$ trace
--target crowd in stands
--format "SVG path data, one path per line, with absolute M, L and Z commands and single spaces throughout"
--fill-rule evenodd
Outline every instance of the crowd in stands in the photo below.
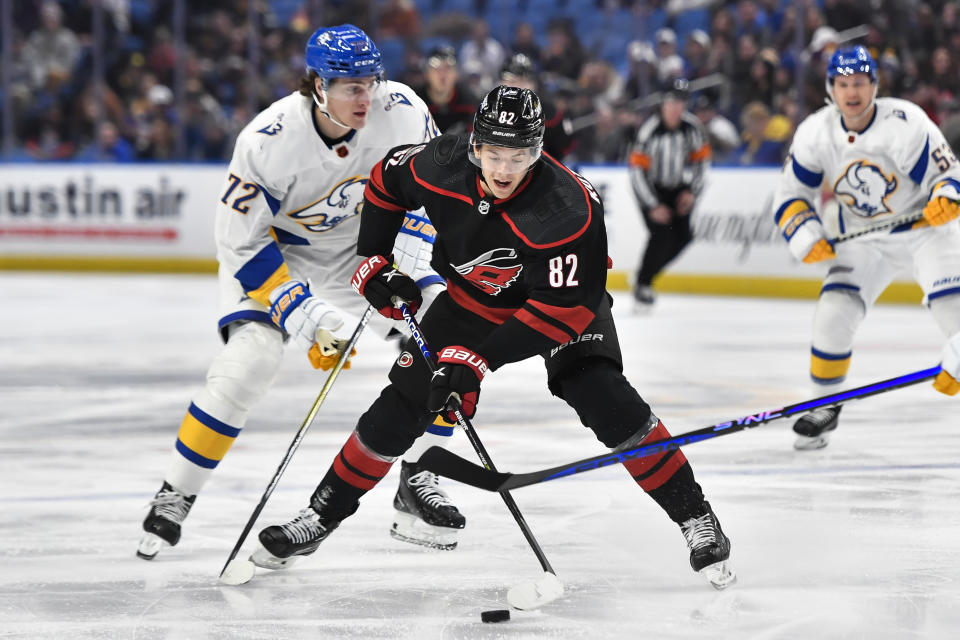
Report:
M 499 70 L 514 52 L 525 53 L 539 73 L 539 89 L 564 113 L 572 128 L 573 144 L 566 160 L 571 163 L 622 163 L 637 129 L 656 104 L 650 96 L 678 76 L 691 80 L 690 108 L 709 128 L 716 164 L 777 164 L 782 162 L 797 122 L 824 104 L 824 60 L 839 43 L 864 43 L 879 62 L 880 94 L 907 98 L 923 107 L 957 149 L 960 137 L 960 1 L 854 0 L 739 0 L 731 2 L 704 0 L 272 0 L 186 2 L 182 0 L 100 0 L 102 25 L 95 18 L 95 0 L 13 3 L 7 74 L 0 91 L 12 111 L 12 146 L 7 131 L 7 159 L 77 161 L 227 161 L 236 134 L 259 109 L 294 90 L 302 73 L 304 40 L 317 25 L 350 22 L 368 31 L 381 48 L 390 78 L 422 88 L 428 52 L 445 45 L 454 47 L 461 82 L 478 96 L 499 81 Z

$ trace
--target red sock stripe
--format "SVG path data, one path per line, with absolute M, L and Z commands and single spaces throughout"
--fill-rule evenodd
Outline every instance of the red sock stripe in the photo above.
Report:
M 624 466 L 640 487 L 645 491 L 651 491 L 661 486 L 688 461 L 682 451 L 677 449 L 660 454 L 641 458 L 624 463 Z M 645 440 L 650 442 L 663 439 L 669 439 L 671 435 L 661 422 L 657 426 Z
M 348 440 L 337 456 L 333 464 L 334 472 L 347 483 L 365 490 L 370 490 L 388 473 L 393 463 L 382 460 L 374 456 L 359 440 L 355 432 Z

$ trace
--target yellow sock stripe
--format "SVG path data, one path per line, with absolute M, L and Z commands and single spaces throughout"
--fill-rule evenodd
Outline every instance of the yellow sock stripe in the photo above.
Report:
M 827 380 L 845 377 L 849 371 L 851 360 L 850 356 L 840 359 L 826 359 L 811 353 L 811 359 L 810 370 L 812 377 L 820 379 Z
M 191 409 L 184 418 L 178 433 L 178 441 L 192 452 L 197 455 L 208 460 L 221 461 L 234 442 L 240 430 L 229 427 L 218 422 L 201 412 L 195 410 L 195 406 L 191 405 Z M 201 418 L 214 422 L 213 426 L 208 426 L 195 417 L 194 412 Z

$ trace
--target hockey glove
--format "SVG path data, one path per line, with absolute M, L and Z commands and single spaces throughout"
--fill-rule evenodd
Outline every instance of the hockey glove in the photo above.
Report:
M 940 372 L 935 379 L 933 385 L 936 390 L 947 395 L 956 395 L 960 390 L 960 333 L 956 333 L 952 337 L 944 346 Z
M 936 226 L 945 224 L 957 218 L 960 213 L 960 202 L 955 201 L 945 197 L 941 196 L 932 198 L 926 205 L 923 210 L 924 217 L 929 224 Z
M 810 217 L 800 214 L 796 218 L 796 222 L 799 226 L 793 226 L 793 219 L 782 232 L 787 240 L 790 251 L 798 259 L 809 264 L 836 257 L 833 247 L 826 238 L 823 226 L 814 213 Z
M 353 289 L 364 297 L 382 315 L 395 321 L 403 318 L 401 311 L 395 307 L 395 301 L 406 303 L 411 313 L 415 314 L 423 302 L 421 291 L 410 277 L 397 269 L 391 257 L 376 255 L 364 260 L 357 269 L 351 281 Z
M 300 346 L 305 350 L 309 350 L 316 342 L 323 347 L 336 340 L 330 332 L 342 328 L 343 321 L 338 312 L 331 306 L 313 296 L 305 283 L 298 281 L 289 281 L 274 289 L 269 295 L 271 320 L 284 331 Z
M 450 346 L 441 350 L 438 356 L 438 368 L 434 373 L 430 383 L 427 405 L 428 410 L 440 412 L 445 410 L 450 400 L 455 399 L 459 402 L 462 414 L 469 418 L 475 414 L 480 391 L 480 384 L 488 369 L 487 361 L 481 356 L 462 346 Z M 456 414 L 451 410 L 446 412 L 445 418 L 452 423 L 457 423 Z
M 308 357 L 313 368 L 327 371 L 333 368 L 339 360 L 343 349 L 348 341 L 344 339 L 335 339 L 331 334 L 327 334 L 333 339 L 322 344 L 320 339 L 311 347 L 308 353 Z M 352 364 L 350 358 L 356 355 L 357 351 L 353 347 L 343 368 L 350 369 Z

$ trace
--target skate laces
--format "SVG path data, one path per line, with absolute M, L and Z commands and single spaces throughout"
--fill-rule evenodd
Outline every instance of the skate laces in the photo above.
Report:
M 833 407 L 817 408 L 807 416 L 808 420 L 818 425 L 827 424 L 835 415 L 837 410 Z
M 180 525 L 186 517 L 190 509 L 191 505 L 186 495 L 180 493 L 175 490 L 161 489 L 151 501 L 150 506 L 155 510 L 155 514 Z
M 301 544 L 315 539 L 322 536 L 326 530 L 320 522 L 320 517 L 310 506 L 300 511 L 296 518 L 288 523 L 281 525 L 281 528 L 292 543 Z
M 690 549 L 695 551 L 710 545 L 717 543 L 716 531 L 712 514 L 708 512 L 702 516 L 695 518 L 691 518 L 682 524 L 681 528 Z
M 413 488 L 419 499 L 431 507 L 454 506 L 445 493 L 438 487 L 438 477 L 428 469 L 408 477 L 407 482 L 408 486 Z

